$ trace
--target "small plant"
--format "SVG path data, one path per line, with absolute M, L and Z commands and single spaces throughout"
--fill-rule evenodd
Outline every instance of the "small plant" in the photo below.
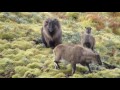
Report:
M 67 12 L 66 15 L 67 17 L 72 19 L 77 20 L 80 14 L 79 12 Z

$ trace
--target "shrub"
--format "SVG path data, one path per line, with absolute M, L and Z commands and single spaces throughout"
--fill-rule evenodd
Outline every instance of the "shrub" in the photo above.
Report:
M 18 48 L 24 50 L 26 50 L 32 48 L 33 44 L 32 46 L 32 43 L 28 42 L 23 40 L 24 41 L 14 41 L 12 47 L 13 48 Z
M 39 63 L 35 62 L 33 63 L 31 63 L 27 65 L 28 68 L 32 68 L 32 69 L 36 68 L 40 68 L 41 65 Z
M 26 78 L 34 78 L 38 77 L 41 73 L 41 71 L 39 69 L 35 68 L 34 69 L 30 69 L 27 71 L 25 73 L 23 77 Z
M 23 77 L 25 73 L 25 72 L 29 70 L 30 69 L 25 66 L 16 66 L 15 68 L 15 72 L 17 75 L 18 73 L 20 77 Z
M 79 16 L 80 13 L 78 12 L 67 12 L 66 15 L 67 17 L 73 19 L 77 20 Z

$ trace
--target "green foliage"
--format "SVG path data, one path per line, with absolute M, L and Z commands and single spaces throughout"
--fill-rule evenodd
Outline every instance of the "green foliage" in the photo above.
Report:
M 80 14 L 79 12 L 68 12 L 67 11 L 66 16 L 72 19 L 76 19 L 74 20 L 78 19 L 78 18 Z
M 65 76 L 65 74 L 63 73 L 59 73 L 55 75 L 54 78 L 64 78 Z
M 80 74 L 75 74 L 72 76 L 69 77 L 71 78 L 82 78 L 84 77 Z
M 13 65 L 14 62 L 8 58 L 4 58 L 0 60 L 0 76 L 2 76 L 8 78 L 12 77 L 12 76 L 14 72 L 14 63 Z
M 5 34 L 0 34 L 0 37 L 1 39 L 12 40 L 14 39 L 15 34 L 11 33 L 3 33 Z
M 32 48 L 33 44 L 32 46 L 32 43 L 22 40 L 23 41 L 17 41 L 13 42 L 12 47 L 13 48 L 18 48 L 24 50 L 26 50 Z
M 32 63 L 31 63 L 27 65 L 28 68 L 32 68 L 32 69 L 36 68 L 40 68 L 40 64 L 36 62 Z
M 41 73 L 41 71 L 39 69 L 35 68 L 34 69 L 30 69 L 27 71 L 25 73 L 23 77 L 26 78 L 34 78 L 38 77 Z
M 18 73 L 20 77 L 23 77 L 25 73 L 25 72 L 29 70 L 30 69 L 25 66 L 16 66 L 15 68 L 15 72 L 17 75 Z
M 77 72 L 84 73 L 88 71 L 88 68 L 84 66 L 80 65 L 75 65 L 77 66 L 76 70 L 77 68 Z

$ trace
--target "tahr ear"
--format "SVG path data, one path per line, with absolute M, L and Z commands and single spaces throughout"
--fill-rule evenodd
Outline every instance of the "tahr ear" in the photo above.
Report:
M 44 25 L 47 26 L 50 20 L 50 18 L 49 18 L 44 21 Z
M 89 27 L 90 30 L 93 28 Z
M 56 18 L 53 19 L 55 25 L 59 28 L 60 28 L 60 24 L 58 19 Z
M 51 18 L 47 18 L 45 21 L 45 23 L 49 23 L 50 19 Z
M 59 20 L 56 18 L 55 18 L 53 20 L 55 23 L 59 23 Z

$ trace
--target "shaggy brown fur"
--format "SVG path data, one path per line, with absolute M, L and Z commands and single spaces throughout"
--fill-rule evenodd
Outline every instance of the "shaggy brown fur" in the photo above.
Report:
M 85 47 L 90 48 L 94 51 L 95 42 L 95 38 L 91 35 L 91 28 L 90 27 L 86 27 L 86 31 L 81 33 L 81 45 L 83 45 Z
M 44 24 L 41 31 L 42 37 L 42 42 L 46 45 L 44 46 L 49 47 L 53 48 L 59 44 L 63 43 L 62 42 L 62 32 L 60 24 L 58 20 L 57 19 L 53 19 L 47 18 L 49 19 L 45 20 Z
M 79 63 L 84 66 L 87 66 L 89 70 L 90 73 L 91 71 L 91 70 L 89 66 L 90 63 L 94 62 L 99 64 L 102 65 L 102 62 L 101 62 L 99 54 L 98 54 L 94 52 L 90 49 L 84 47 L 80 45 L 69 45 L 61 44 L 57 46 L 56 46 L 54 50 L 53 51 L 55 55 L 55 61 L 54 61 L 56 65 L 55 66 L 56 69 L 59 69 L 60 67 L 58 63 L 59 63 L 61 59 L 63 59 L 71 63 L 72 67 L 72 74 L 74 74 L 76 69 L 76 64 Z

